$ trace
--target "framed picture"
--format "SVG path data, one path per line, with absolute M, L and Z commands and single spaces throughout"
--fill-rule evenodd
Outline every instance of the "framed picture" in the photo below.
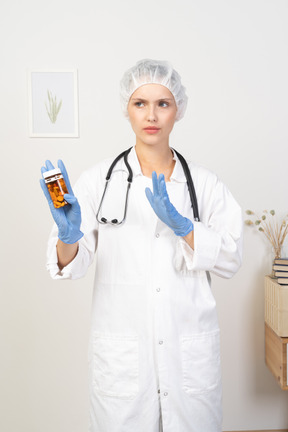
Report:
M 28 74 L 29 100 L 29 133 L 30 137 L 79 137 L 78 116 L 78 77 L 77 70 L 51 70 L 47 71 L 39 70 L 30 70 Z

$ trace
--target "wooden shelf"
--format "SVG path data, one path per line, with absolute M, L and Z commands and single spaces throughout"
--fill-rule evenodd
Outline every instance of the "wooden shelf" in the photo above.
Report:
M 265 276 L 265 321 L 274 331 L 278 336 L 284 337 L 288 337 L 288 287 L 278 284 L 276 279 L 269 276 Z
M 287 361 L 288 341 L 288 337 L 281 337 L 277 335 L 267 323 L 265 323 L 265 362 L 267 366 L 273 374 L 282 390 L 288 390 L 288 384 L 287 379 L 288 375 L 287 370 Z

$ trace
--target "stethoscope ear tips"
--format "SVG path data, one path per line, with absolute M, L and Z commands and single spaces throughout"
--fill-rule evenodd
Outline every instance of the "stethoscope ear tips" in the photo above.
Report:
M 112 221 L 108 223 L 114 224 L 118 224 L 118 219 L 115 219 L 111 220 Z M 108 222 L 106 218 L 102 217 L 101 220 L 102 223 L 107 224 Z

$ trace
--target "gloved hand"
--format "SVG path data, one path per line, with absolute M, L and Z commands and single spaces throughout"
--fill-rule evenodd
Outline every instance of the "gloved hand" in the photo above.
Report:
M 63 176 L 69 193 L 64 195 L 64 199 L 70 204 L 57 209 L 54 206 L 44 179 L 40 180 L 41 187 L 48 202 L 52 216 L 53 216 L 54 220 L 58 227 L 58 236 L 60 240 L 67 244 L 72 244 L 77 242 L 84 234 L 80 231 L 81 219 L 81 210 L 77 199 L 74 195 L 72 190 L 67 172 L 63 162 L 59 159 L 58 166 Z M 41 173 L 55 168 L 49 160 L 46 161 L 46 166 L 41 168 Z
M 152 174 L 153 190 L 153 194 L 150 188 L 146 188 L 145 191 L 147 197 L 154 211 L 161 221 L 165 223 L 168 227 L 172 229 L 177 236 L 185 236 L 194 229 L 192 221 L 180 215 L 170 201 L 166 188 L 165 179 L 163 174 L 160 174 L 158 180 L 155 170 Z

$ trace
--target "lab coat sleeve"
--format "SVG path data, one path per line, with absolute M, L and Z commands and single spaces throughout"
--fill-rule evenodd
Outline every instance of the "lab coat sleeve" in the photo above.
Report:
M 201 222 L 194 222 L 194 249 L 193 251 L 183 238 L 179 238 L 176 256 L 177 254 L 176 264 L 179 270 L 198 271 L 208 271 L 225 278 L 230 278 L 236 273 L 241 265 L 242 255 L 242 239 L 243 223 L 242 212 L 240 207 L 226 186 L 215 176 L 214 181 L 207 182 L 205 187 L 199 195 L 200 199 L 201 207 L 199 207 Z
M 46 266 L 50 274 L 53 279 L 77 279 L 84 276 L 93 260 L 94 255 L 97 247 L 98 225 L 95 214 L 97 192 L 95 188 L 96 181 L 93 182 L 88 174 L 84 172 L 73 188 L 74 193 L 78 200 L 81 208 L 81 216 L 82 220 L 81 225 L 81 230 L 84 234 L 79 243 L 78 253 L 72 262 L 71 262 L 61 270 L 59 268 L 57 262 L 58 262 L 56 246 L 58 239 L 58 230 L 55 223 L 53 227 L 49 238 L 47 252 L 47 261 Z

